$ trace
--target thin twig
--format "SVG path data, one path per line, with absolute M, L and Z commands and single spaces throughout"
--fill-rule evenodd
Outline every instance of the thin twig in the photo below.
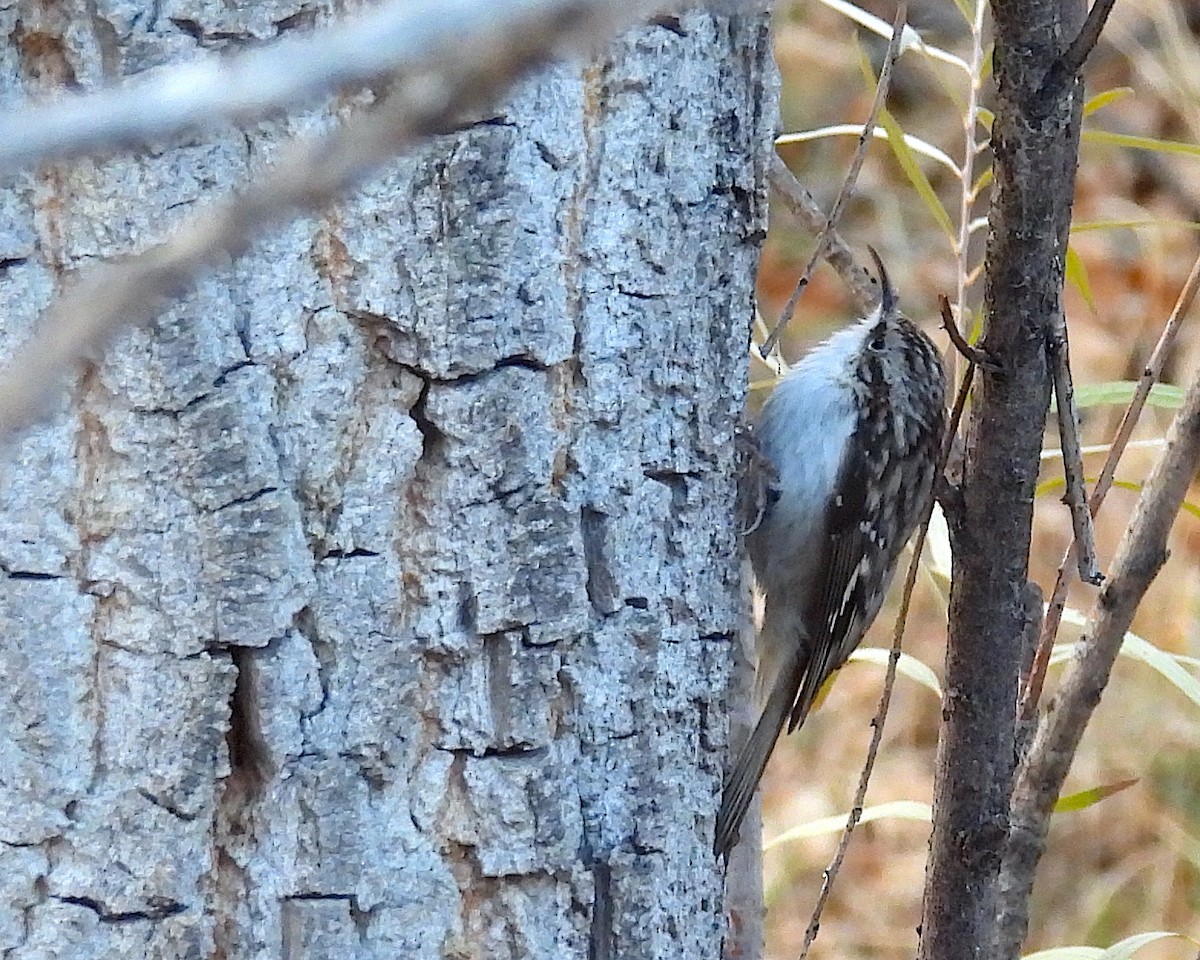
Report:
M 963 336 L 956 322 L 948 297 L 943 294 L 938 297 L 940 313 L 944 328 L 956 351 L 969 363 L 994 371 L 1001 369 L 1000 365 L 989 356 L 984 350 L 968 343 Z
M 816 246 L 781 315 L 770 335 L 760 348 L 761 355 L 765 357 L 772 352 L 795 311 L 797 304 L 829 242 L 830 234 L 839 221 L 843 207 L 852 193 L 879 115 L 886 100 L 893 65 L 900 52 L 907 11 L 907 0 L 900 0 L 893 25 L 893 31 L 881 69 L 871 109 L 859 140 L 859 144 L 827 220 L 817 238 Z
M 778 353 L 763 357 L 754 350 L 753 341 L 748 346 L 751 358 L 765 365 L 771 372 L 776 380 L 786 375 L 790 367 L 784 358 Z M 757 304 L 754 312 L 752 336 L 758 337 L 760 341 L 765 339 L 769 334 L 766 323 Z M 750 389 L 759 389 L 776 385 L 773 380 L 753 381 Z
M 1043 88 L 1043 93 L 1054 90 L 1068 79 L 1075 77 L 1096 45 L 1113 6 L 1116 0 L 1095 0 L 1082 27 L 1068 48 L 1056 61 L 1048 72 Z
M 970 33 L 971 51 L 969 62 L 969 80 L 967 104 L 963 116 L 964 154 L 960 169 L 961 185 L 958 232 L 955 248 L 957 268 L 957 318 L 967 316 L 967 291 L 974 278 L 973 271 L 968 269 L 973 204 L 976 199 L 974 191 L 975 179 L 975 162 L 979 153 L 976 132 L 978 128 L 980 104 L 982 96 L 984 52 L 984 36 L 983 23 L 988 4 L 980 0 L 975 0 L 974 19 Z M 947 356 L 948 374 L 952 381 L 957 375 L 955 357 Z
M 587 50 L 656 3 L 586 2 L 579 0 L 540 0 L 493 7 L 476 25 L 441 34 L 390 86 L 387 96 L 376 108 L 361 112 L 327 136 L 290 145 L 271 169 L 243 190 L 212 205 L 183 224 L 169 240 L 134 257 L 93 270 L 57 298 L 34 337 L 20 347 L 0 377 L 0 441 L 33 420 L 74 362 L 93 354 L 124 325 L 149 319 L 166 301 L 187 294 L 201 270 L 239 256 L 265 227 L 306 210 L 319 210 L 406 149 L 457 123 L 465 113 L 483 107 L 532 69 L 570 50 Z
M 1055 326 L 1048 339 L 1048 347 L 1050 351 L 1066 489 L 1064 499 L 1071 511 L 1079 574 L 1082 581 L 1098 586 L 1104 580 L 1097 561 L 1094 527 L 1087 497 L 1079 433 L 1079 417 L 1075 402 L 1069 356 L 1069 343 L 1064 313 L 1060 310 Z
M 1189 312 L 1200 288 L 1200 255 L 1198 255 L 1139 380 L 1132 398 L 1123 415 L 1104 465 L 1091 494 L 1089 509 L 1093 517 L 1097 514 L 1112 484 L 1116 469 L 1124 452 L 1153 386 L 1158 380 L 1182 323 Z M 1022 696 L 1020 714 L 1023 720 L 1030 720 L 1036 711 L 1052 649 L 1056 639 L 1065 607 L 1068 585 L 1065 571 L 1073 559 L 1075 546 L 1073 541 L 1061 561 L 1043 624 L 1036 657 Z
M 913 544 L 913 552 L 904 583 L 879 706 L 871 722 L 873 731 L 865 762 L 846 823 L 833 859 L 824 873 L 822 884 L 798 959 L 805 960 L 818 933 L 822 914 L 847 851 L 851 836 L 862 815 L 863 805 L 879 747 L 895 681 L 911 599 L 919 569 L 920 560 L 934 505 L 932 496 L 924 513 Z M 936 475 L 941 476 L 949 457 L 973 379 L 974 363 L 967 366 L 952 409 L 947 430 L 939 457 Z
M 829 221 L 812 195 L 798 180 L 777 153 L 773 151 L 768 163 L 768 180 L 791 214 L 807 229 L 815 235 L 828 228 L 828 240 L 824 257 L 850 288 L 857 309 L 865 316 L 878 303 L 879 291 L 869 272 L 856 261 L 852 251 L 835 227 L 829 227 Z

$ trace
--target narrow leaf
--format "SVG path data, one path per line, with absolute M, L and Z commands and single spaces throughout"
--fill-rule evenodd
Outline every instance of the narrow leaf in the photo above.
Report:
M 1200 707 L 1200 681 L 1182 665 L 1190 660 L 1164 651 L 1130 630 L 1124 636 L 1119 654 L 1142 663 L 1154 669 L 1178 690 Z M 1063 621 L 1081 627 L 1086 627 L 1087 619 L 1083 612 L 1068 606 L 1063 613 Z M 1070 658 L 1076 644 L 1057 644 L 1051 656 L 1052 662 L 1057 662 L 1060 647 L 1065 648 L 1063 659 Z
M 937 676 L 931 668 L 918 659 L 906 653 L 901 653 L 897 666 L 897 673 L 920 684 L 931 691 L 940 699 L 942 692 Z M 881 648 L 869 648 L 858 648 L 849 656 L 848 661 L 872 664 L 886 668 L 890 655 L 890 650 Z
M 987 44 L 983 50 L 980 73 L 977 83 L 981 88 L 991 78 L 994 66 L 994 42 Z
M 884 39 L 890 40 L 893 30 L 892 24 L 879 18 L 846 0 L 820 0 L 823 4 Z M 929 57 L 952 65 L 969 75 L 970 69 L 967 63 L 959 57 L 943 49 L 927 43 L 914 28 L 906 24 L 903 29 L 900 49 L 902 54 L 910 49 L 915 50 Z
M 1132 399 L 1137 388 L 1137 382 L 1130 380 L 1120 380 L 1075 386 L 1075 399 L 1078 409 L 1109 405 L 1127 405 Z M 1147 402 L 1152 407 L 1175 410 L 1182 406 L 1184 394 L 1182 387 L 1170 384 L 1154 383 L 1151 388 Z M 1056 412 L 1056 406 L 1052 400 L 1051 412 Z
M 993 167 L 987 166 L 976 180 L 971 189 L 971 198 L 975 199 L 986 189 L 992 184 L 994 176 Z
M 932 810 L 929 804 L 915 801 L 894 801 L 864 808 L 859 820 L 860 824 L 888 818 L 928 823 L 932 821 Z M 829 834 L 838 833 L 844 829 L 849 819 L 849 813 L 819 819 L 790 829 L 769 841 L 764 843 L 764 851 L 796 840 Z
M 1135 93 L 1132 87 L 1116 87 L 1101 92 L 1090 98 L 1083 107 L 1083 116 L 1088 116 L 1108 105 Z
M 1099 786 L 1061 797 L 1057 801 L 1052 809 L 1054 813 L 1072 812 L 1086 809 L 1113 795 L 1126 789 L 1137 783 L 1139 779 L 1135 778 L 1120 781 L 1113 784 Z
M 1185 669 L 1174 656 L 1132 633 L 1127 633 L 1124 638 L 1121 653 L 1145 664 L 1154 669 L 1194 703 L 1200 706 L 1200 681 Z
M 1035 487 L 1035 497 L 1042 497 L 1065 490 L 1065 479 L 1058 477 L 1039 482 Z M 1143 490 L 1143 484 L 1137 482 L 1114 479 L 1109 481 L 1113 488 L 1139 493 Z M 1200 505 L 1184 500 L 1181 505 L 1182 510 L 1200 519 Z M 1086 485 L 1097 483 L 1098 477 L 1089 475 L 1084 477 Z
M 1056 477 L 1041 481 L 1035 485 L 1034 494 L 1035 498 L 1040 498 L 1065 489 L 1065 480 L 1060 477 Z
M 1162 449 L 1165 445 L 1165 438 L 1152 438 L 1128 442 L 1125 447 L 1125 451 L 1140 449 Z M 1081 449 L 1082 455 L 1108 454 L 1111 450 L 1113 444 L 1105 443 L 1104 444 L 1084 445 Z M 1039 458 L 1043 461 L 1061 459 L 1063 455 L 1062 450 L 1057 448 L 1046 448 L 1041 453 Z
M 1095 302 L 1090 285 L 1086 266 L 1074 247 L 1068 246 L 1065 267 L 1066 280 L 1077 288 L 1094 316 L 1097 312 Z
M 1084 141 L 1134 149 L 1145 150 L 1158 153 L 1179 154 L 1200 157 L 1200 145 L 1191 143 L 1116 133 L 1100 130 L 1083 130 L 1081 136 Z
M 1145 219 L 1082 221 L 1071 225 L 1070 232 L 1075 233 L 1094 231 L 1121 229 L 1155 229 L 1175 227 L 1193 230 L 1200 230 L 1200 222 L 1187 220 L 1171 219 Z
M 1181 934 L 1170 932 L 1158 931 L 1131 936 L 1105 949 L 1083 946 L 1073 946 L 1054 948 L 1025 955 L 1024 960 L 1128 960 L 1139 950 L 1145 946 L 1163 939 L 1172 938 L 1192 939 Z
M 862 136 L 863 128 L 862 124 L 837 124 L 810 130 L 783 134 L 775 139 L 776 146 L 814 141 L 839 136 Z M 956 178 L 961 179 L 961 172 L 955 162 L 946 153 L 935 146 L 917 137 L 905 134 L 904 139 L 906 145 L 914 152 L 935 161 L 950 171 Z M 872 132 L 873 139 L 889 140 L 888 132 L 876 126 Z
M 953 244 L 955 238 L 954 230 L 951 219 L 905 141 L 903 131 L 887 109 L 880 110 L 879 123 L 888 133 L 888 141 L 897 160 L 909 181 Z
M 1127 960 L 1143 947 L 1151 943 L 1170 938 L 1181 938 L 1191 940 L 1192 938 L 1174 932 L 1156 931 L 1131 936 L 1111 946 L 1101 954 L 1099 960 Z

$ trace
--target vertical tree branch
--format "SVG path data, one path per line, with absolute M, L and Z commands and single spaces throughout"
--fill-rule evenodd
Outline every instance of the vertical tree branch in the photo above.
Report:
M 1092 515 L 1089 509 L 1079 432 L 1079 417 L 1074 398 L 1074 390 L 1070 364 L 1066 317 L 1059 313 L 1048 343 L 1051 357 L 1066 489 L 1064 500 L 1070 508 L 1075 539 L 1078 571 L 1081 580 L 1098 586 L 1104 580 L 1098 564 Z
M 1067 236 L 1075 177 L 1082 98 L 1078 81 L 1042 93 L 1047 72 L 1076 34 L 1085 14 L 1082 0 L 995 0 L 997 105 L 993 139 L 996 190 L 990 215 L 983 349 L 1004 366 L 1000 371 L 984 370 L 967 425 L 960 510 L 948 518 L 954 551 L 946 688 L 934 797 L 935 821 L 925 891 L 920 956 L 925 960 L 958 960 L 995 955 L 996 882 L 1008 832 L 1008 806 L 1013 774 L 1016 701 L 1027 615 L 1024 603 L 1034 492 L 1052 379 L 1045 346 L 1060 310 Z

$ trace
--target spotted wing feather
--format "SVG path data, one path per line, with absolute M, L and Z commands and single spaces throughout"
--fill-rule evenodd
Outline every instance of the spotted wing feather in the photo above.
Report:
M 822 579 L 805 619 L 813 627 L 812 653 L 788 725 L 789 733 L 802 723 L 820 689 L 830 675 L 845 663 L 874 619 L 887 592 L 899 554 L 931 497 L 938 447 L 944 426 L 940 395 L 924 416 L 897 417 L 883 399 L 869 397 L 853 440 L 849 446 L 829 508 Z

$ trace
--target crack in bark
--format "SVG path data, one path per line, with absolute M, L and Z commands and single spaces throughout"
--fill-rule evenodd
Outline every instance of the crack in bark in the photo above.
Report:
M 82 907 L 96 914 L 101 923 L 117 924 L 140 921 L 159 921 L 186 911 L 186 905 L 167 898 L 151 897 L 147 909 L 130 911 L 115 911 L 107 908 L 102 901 L 90 897 L 71 895 L 57 895 L 49 898 L 58 902 Z
M 334 548 L 324 553 L 317 558 L 318 561 L 329 560 L 347 560 L 363 558 L 372 558 L 382 556 L 382 551 L 377 551 L 364 548 L 355 548 L 348 550 Z
M 611 960 L 614 936 L 613 921 L 613 903 L 611 869 L 607 863 L 598 861 L 592 864 L 594 887 L 589 938 L 589 960 Z
M 305 605 L 293 619 L 293 630 L 309 644 L 317 664 L 317 677 L 321 692 L 321 702 L 314 710 L 301 712 L 302 717 L 306 720 L 318 715 L 326 708 L 330 695 L 331 677 L 337 665 L 336 650 L 333 644 L 322 636 L 319 630 L 316 615 L 311 607 Z
M 278 492 L 280 488 L 274 485 L 269 485 L 245 495 L 237 497 L 210 510 L 201 511 L 210 514 L 214 514 L 228 509 L 232 507 L 244 505 L 254 502 L 269 494 Z
M 179 820 L 186 822 L 193 822 L 197 818 L 196 814 L 187 813 L 169 801 L 152 793 L 144 788 L 139 788 L 137 792 L 145 800 L 155 806 L 167 812 Z
M 258 704 L 254 695 L 253 672 L 257 669 L 254 659 L 256 650 L 232 645 L 228 652 L 237 671 L 233 692 L 230 699 L 230 727 L 227 738 L 231 771 L 228 781 L 231 787 L 235 785 L 243 795 L 242 799 L 249 804 L 260 797 L 270 773 L 270 761 L 262 733 Z
M 11 570 L 0 564 L 0 569 L 8 579 L 13 580 L 36 581 L 45 581 L 65 579 L 65 575 L 36 571 Z
M 224 960 L 240 954 L 239 931 L 241 924 L 239 914 L 249 894 L 249 875 L 235 854 L 242 845 L 255 843 L 255 812 L 271 771 L 254 690 L 255 649 L 232 646 L 227 649 L 236 674 L 230 701 L 230 725 L 226 737 L 230 771 L 217 802 L 214 830 L 214 894 L 211 908 L 214 925 L 214 960 Z
M 606 514 L 589 506 L 583 506 L 580 515 L 580 533 L 584 550 L 584 560 L 587 573 L 585 587 L 587 596 L 596 613 L 603 617 L 610 615 L 619 609 L 618 597 L 619 588 L 610 568 L 610 554 L 606 542 Z

